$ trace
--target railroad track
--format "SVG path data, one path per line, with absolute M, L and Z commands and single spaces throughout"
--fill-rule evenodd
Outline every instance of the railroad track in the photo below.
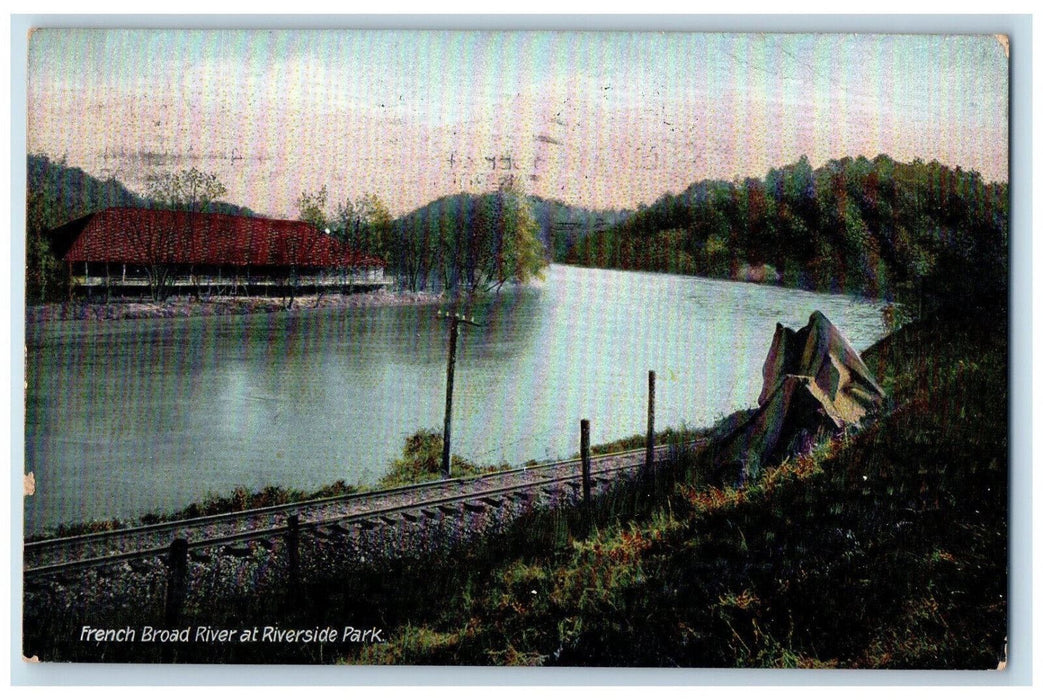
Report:
M 165 555 L 175 538 L 188 540 L 190 549 L 211 548 L 286 535 L 289 516 L 297 515 L 301 531 L 389 526 L 398 519 L 413 523 L 437 513 L 440 518 L 458 511 L 500 508 L 506 499 L 531 497 L 535 493 L 544 498 L 560 497 L 563 490 L 581 488 L 580 459 L 572 459 L 489 473 L 474 477 L 463 477 L 390 489 L 309 500 L 294 503 L 77 536 L 26 543 L 23 550 L 23 576 L 32 577 Z M 604 486 L 626 472 L 634 471 L 644 463 L 644 448 L 592 457 L 592 479 L 596 486 Z M 658 461 L 669 446 L 661 446 L 656 449 Z

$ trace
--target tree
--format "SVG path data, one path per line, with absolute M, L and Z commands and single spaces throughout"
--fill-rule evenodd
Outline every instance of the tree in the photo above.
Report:
M 303 191 L 295 203 L 298 210 L 298 219 L 311 224 L 321 231 L 325 231 L 329 223 L 326 213 L 328 198 L 328 191 L 325 184 L 321 189 L 313 193 Z
M 26 218 L 27 247 L 26 252 L 26 298 L 29 303 L 39 303 L 56 297 L 60 284 L 61 265 L 55 256 L 46 237 L 46 232 L 58 225 L 62 215 L 57 210 L 55 202 L 42 191 L 32 189 L 28 191 Z
M 533 214 L 531 204 L 522 191 L 513 185 L 507 185 L 497 192 L 499 215 L 497 235 L 499 246 L 498 254 L 491 260 L 493 266 L 488 276 L 490 285 L 498 290 L 507 282 L 524 284 L 535 278 L 542 279 L 542 270 L 547 264 L 546 251 L 538 235 L 538 224 Z
M 227 190 L 215 173 L 203 172 L 194 167 L 174 173 L 167 172 L 151 176 L 146 186 L 146 195 L 157 207 L 183 211 L 203 212 L 208 210 L 209 206 L 226 194 Z
M 362 253 L 384 257 L 388 256 L 390 243 L 388 239 L 391 228 L 392 218 L 386 206 L 377 195 L 368 193 L 357 200 L 346 199 L 337 206 L 336 214 L 333 220 L 335 230 L 350 247 Z
M 115 206 L 142 206 L 142 199 L 111 177 L 105 181 L 94 178 L 79 168 L 69 166 L 65 157 L 53 160 L 40 152 L 27 156 L 26 247 L 26 297 L 28 304 L 57 300 L 68 287 L 67 268 L 61 264 L 54 252 L 49 232 L 63 224 L 96 211 Z

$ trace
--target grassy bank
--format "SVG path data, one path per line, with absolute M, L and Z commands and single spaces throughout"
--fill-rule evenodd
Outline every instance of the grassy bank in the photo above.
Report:
M 638 665 L 740 667 L 994 668 L 1001 657 L 1006 626 L 1007 422 L 1005 331 L 981 334 L 977 328 L 926 324 L 904 329 L 864 355 L 894 399 L 894 411 L 859 434 L 841 437 L 807 455 L 766 471 L 760 480 L 741 489 L 700 486 L 700 459 L 679 458 L 657 487 L 619 494 L 600 504 L 589 527 L 571 513 L 539 514 L 519 524 L 513 534 L 443 562 L 422 565 L 423 576 L 410 581 L 410 569 L 398 572 L 393 600 L 372 597 L 373 615 L 395 631 L 389 644 L 359 648 L 343 658 L 351 663 Z

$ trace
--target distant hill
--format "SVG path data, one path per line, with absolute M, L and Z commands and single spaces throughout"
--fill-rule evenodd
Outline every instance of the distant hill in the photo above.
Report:
M 806 158 L 768 172 L 764 177 L 733 181 L 698 181 L 679 194 L 666 194 L 617 225 L 583 238 L 566 252 L 565 262 L 596 267 L 663 271 L 750 281 L 774 281 L 785 285 L 823 291 L 923 300 L 925 296 L 957 307 L 1006 297 L 1008 266 L 1009 192 L 1007 183 L 987 183 L 977 172 L 919 160 L 904 164 L 882 154 L 871 160 L 863 157 L 832 160 L 814 170 Z
M 625 210 L 597 210 L 569 205 L 560 201 L 529 195 L 528 199 L 539 228 L 539 236 L 552 260 L 557 261 L 564 260 L 566 252 L 590 234 L 606 231 L 611 227 L 624 221 L 632 212 Z M 461 216 L 468 218 L 466 212 L 473 211 L 484 201 L 494 195 L 484 194 L 459 193 L 437 199 L 398 218 L 393 225 L 407 229 L 437 221 L 440 217 L 447 216 L 458 221 Z
M 27 189 L 30 197 L 37 195 L 47 197 L 55 210 L 68 213 L 70 219 L 109 207 L 146 207 L 146 201 L 115 179 L 102 180 L 90 175 L 79 168 L 67 166 L 63 161 L 54 161 L 45 155 L 29 154 L 27 161 Z
M 633 212 L 626 210 L 597 210 L 569 205 L 557 200 L 550 200 L 535 196 L 530 196 L 533 212 L 540 226 L 541 236 L 550 251 L 552 260 L 559 262 L 564 260 L 566 252 L 589 235 L 606 231 L 611 227 L 624 221 Z
M 29 154 L 27 160 L 27 191 L 31 204 L 34 197 L 45 200 L 45 226 L 52 228 L 84 215 L 111 207 L 153 207 L 153 201 L 132 191 L 115 178 L 103 180 L 89 174 L 77 167 L 70 167 L 61 160 L 53 160 L 43 154 Z M 212 212 L 246 216 L 257 216 L 252 210 L 225 202 L 214 202 L 207 210 Z

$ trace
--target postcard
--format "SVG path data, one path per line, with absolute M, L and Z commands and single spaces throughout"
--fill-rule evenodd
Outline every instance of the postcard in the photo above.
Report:
M 588 668 L 997 670 L 1005 667 L 1009 633 L 1011 84 L 1009 35 L 954 33 L 38 27 L 28 36 L 26 118 L 25 404 L 21 648 L 27 662 Z

